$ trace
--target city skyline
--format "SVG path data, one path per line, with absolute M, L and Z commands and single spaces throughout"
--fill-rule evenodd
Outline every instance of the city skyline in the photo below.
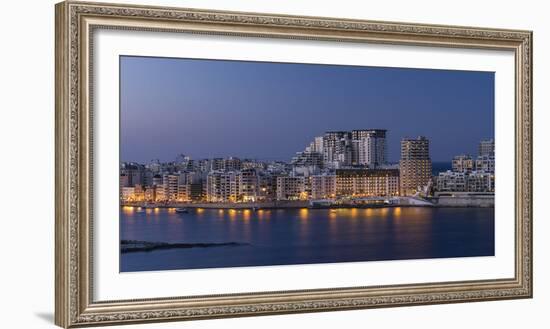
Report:
M 153 159 L 172 162 L 177 154 L 186 154 L 195 159 L 233 156 L 243 158 L 288 161 L 311 142 L 311 138 L 327 131 L 360 129 L 364 127 L 388 129 L 388 160 L 395 163 L 399 160 L 399 143 L 404 137 L 422 135 L 431 140 L 430 150 L 432 162 L 447 161 L 457 154 L 475 154 L 474 141 L 494 138 L 494 74 L 490 72 L 477 72 L 325 65 L 245 62 L 213 60 L 196 60 L 121 56 L 121 161 L 146 163 Z
M 417 198 L 412 202 L 420 202 L 418 196 L 435 196 L 439 193 L 494 193 L 495 166 L 494 149 L 494 140 L 479 140 L 477 157 L 460 154 L 453 157 L 452 167 L 434 174 L 429 150 L 430 142 L 426 137 L 404 138 L 401 142 L 400 164 L 389 164 L 386 160 L 385 130 L 364 129 L 352 131 L 327 132 L 322 136 L 317 136 L 303 152 L 298 152 L 291 162 L 262 162 L 231 157 L 195 160 L 182 155 L 179 161 L 166 163 L 154 162 L 147 165 L 132 163 L 120 163 L 120 197 L 122 202 L 185 202 L 205 202 L 217 204 L 235 204 L 240 202 L 303 201 L 310 200 L 313 206 L 320 198 L 325 203 L 336 205 L 381 202 L 409 204 L 410 200 L 397 198 L 411 196 Z M 426 205 L 433 205 L 432 201 L 426 200 Z

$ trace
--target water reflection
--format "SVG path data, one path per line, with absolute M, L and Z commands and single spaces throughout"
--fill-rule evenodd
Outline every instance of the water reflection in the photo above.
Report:
M 171 209 L 147 209 L 141 212 L 132 207 L 121 207 L 120 238 L 125 239 L 162 242 L 204 243 L 235 242 L 248 243 L 248 247 L 222 248 L 186 249 L 147 253 L 123 254 L 121 258 L 122 270 L 184 268 L 193 268 L 307 263 L 443 257 L 451 257 L 494 254 L 494 209 L 440 209 L 408 207 L 369 209 L 354 208 L 350 209 L 261 209 L 257 211 L 229 209 L 190 209 L 188 213 L 178 213 Z
M 401 207 L 396 207 L 394 208 L 393 209 L 393 214 L 394 218 L 399 219 L 401 216 Z
M 124 215 L 129 217 L 130 216 L 134 213 L 134 207 L 130 206 L 123 206 L 122 209 L 122 211 Z
M 250 209 L 247 209 L 243 210 L 243 220 L 245 221 L 249 221 L 251 217 L 251 211 Z
M 306 221 L 304 220 L 308 220 L 309 216 L 308 218 L 309 211 L 308 208 L 301 208 L 299 211 L 299 217 L 300 219 Z
M 232 221 L 236 220 L 237 216 L 237 211 L 235 209 L 231 209 L 229 210 L 228 211 L 229 217 L 231 221 Z M 223 215 L 223 212 L 222 213 Z

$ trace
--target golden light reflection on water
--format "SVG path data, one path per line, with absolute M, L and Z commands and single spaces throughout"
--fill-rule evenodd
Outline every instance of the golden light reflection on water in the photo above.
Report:
M 124 206 L 123 205 L 122 210 L 124 214 L 125 215 L 133 216 L 131 215 L 133 215 L 135 210 L 134 207 L 130 206 Z
M 267 210 L 261 209 L 257 211 L 258 218 L 261 220 L 268 220 L 270 219 L 272 215 L 272 211 L 268 209 Z
M 414 243 L 417 250 L 427 253 L 431 250 L 433 242 L 433 217 L 432 210 L 419 207 L 398 207 L 393 209 L 393 228 L 392 232 L 394 240 L 400 245 L 404 245 L 410 243 Z
M 393 209 L 393 214 L 394 218 L 398 219 L 402 218 L 401 217 L 402 210 L 401 207 L 396 207 L 394 208 Z
M 410 221 L 422 220 L 426 217 L 425 209 L 414 207 L 408 208 L 396 207 L 386 208 L 340 208 L 328 210 L 328 219 L 332 220 L 348 218 L 353 220 L 362 219 L 374 220 L 381 219 L 386 219 L 391 217 L 399 221 L 400 219 Z M 246 222 L 254 218 L 259 220 L 270 219 L 273 214 L 271 210 L 267 209 L 259 209 L 255 212 L 250 209 L 217 209 L 216 212 L 219 218 L 226 218 L 226 213 L 231 221 L 241 218 Z M 123 215 L 127 217 L 133 217 L 140 213 L 145 213 L 147 219 L 156 218 L 164 211 L 171 214 L 177 213 L 175 208 L 142 208 L 130 206 L 121 206 Z M 315 212 L 308 208 L 300 208 L 298 211 L 298 219 L 305 221 L 315 218 Z M 207 214 L 205 208 L 195 208 L 196 217 L 202 218 Z M 277 212 L 285 211 L 278 208 Z
M 299 218 L 302 220 L 307 220 L 309 217 L 309 210 L 306 208 L 301 208 L 299 211 Z
M 243 220 L 245 221 L 249 221 L 251 218 L 251 211 L 250 209 L 247 209 L 243 210 Z

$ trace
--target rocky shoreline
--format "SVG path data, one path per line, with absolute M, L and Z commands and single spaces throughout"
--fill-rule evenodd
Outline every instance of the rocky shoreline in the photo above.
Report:
M 247 243 L 232 242 L 216 243 L 176 243 L 154 242 L 131 240 L 120 240 L 120 249 L 121 253 L 140 252 L 148 252 L 158 250 L 180 249 L 195 248 L 201 248 L 224 247 L 231 247 L 244 246 L 249 244 Z

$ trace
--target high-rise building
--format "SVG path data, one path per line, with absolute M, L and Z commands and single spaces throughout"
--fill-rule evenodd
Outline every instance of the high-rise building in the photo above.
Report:
M 428 184 L 432 175 L 432 165 L 429 152 L 429 141 L 426 137 L 420 136 L 415 139 L 411 138 L 406 138 L 402 139 L 401 144 L 400 175 L 401 195 L 413 195 L 418 191 L 424 189 Z
M 313 143 L 312 147 L 312 151 L 317 152 L 323 154 L 323 146 L 324 148 L 323 137 L 321 136 L 317 136 L 319 137 L 315 137 Z
M 352 147 L 351 142 L 351 133 L 344 131 L 333 131 L 329 132 L 326 132 L 323 138 L 323 159 L 326 166 L 332 168 L 337 168 L 351 164 L 352 153 L 351 151 Z
M 490 140 L 484 140 L 480 141 L 479 146 L 479 156 L 494 156 L 495 154 L 495 144 L 493 139 L 488 139 Z
M 338 169 L 360 165 L 375 168 L 384 165 L 387 161 L 386 136 L 386 130 L 380 129 L 362 129 L 364 130 L 343 131 L 332 131 L 326 132 L 322 137 L 315 137 L 313 141 L 307 146 L 303 152 L 297 152 L 292 161 L 293 166 L 314 166 L 318 168 Z
M 352 140 L 352 163 L 354 164 L 365 165 L 371 168 L 375 168 L 385 164 L 387 161 L 386 134 L 387 131 L 382 129 L 368 129 L 364 130 L 354 130 L 351 132 Z

